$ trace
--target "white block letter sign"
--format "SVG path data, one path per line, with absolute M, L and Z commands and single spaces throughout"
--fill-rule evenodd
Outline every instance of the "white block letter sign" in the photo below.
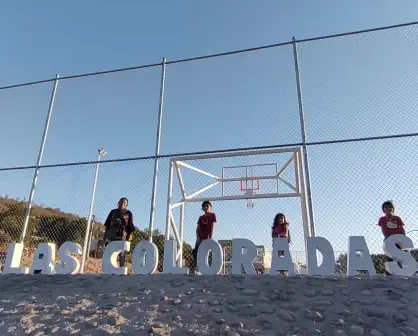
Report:
M 294 268 L 292 260 L 289 249 L 289 244 L 287 238 L 273 238 L 273 245 L 272 258 L 270 275 L 277 275 L 277 271 L 287 271 L 289 276 L 291 276 L 295 274 Z M 279 252 L 284 255 L 279 257 Z
M 347 276 L 355 276 L 357 273 L 357 271 L 368 271 L 369 275 L 376 275 L 376 271 L 373 264 L 364 236 L 349 236 L 349 251 L 347 261 Z
M 37 246 L 30 270 L 30 274 L 55 274 L 55 263 L 56 245 L 52 243 L 41 243 Z
M 20 267 L 20 264 L 23 253 L 24 245 L 19 243 L 12 243 L 10 244 L 9 244 L 3 271 L 4 274 L 28 274 L 29 272 L 29 268 L 25 267 Z
M 177 252 L 177 243 L 173 240 L 165 240 L 164 245 L 164 254 L 163 273 L 170 274 L 187 274 L 188 270 L 186 267 L 176 267 L 175 264 Z
M 257 249 L 255 244 L 251 241 L 247 239 L 240 238 L 232 239 L 232 274 L 242 274 L 243 270 L 247 274 L 251 275 L 256 273 L 253 263 L 257 256 Z
M 197 264 L 199 272 L 203 275 L 213 275 L 220 274 L 222 270 L 223 264 L 223 251 L 221 245 L 217 242 L 211 239 L 207 239 L 202 242 L 199 247 L 197 257 Z M 210 250 L 212 253 L 212 263 L 209 267 L 208 260 Z
M 385 240 L 383 247 L 385 254 L 390 258 L 394 260 L 390 262 L 385 262 L 385 267 L 388 272 L 393 275 L 410 276 L 414 275 L 417 271 L 417 263 L 409 251 L 405 251 L 402 249 L 408 249 L 410 250 L 414 248 L 413 243 L 410 238 L 404 235 L 392 235 Z M 397 247 L 396 244 L 401 245 L 402 250 Z M 397 264 L 401 263 L 402 268 Z
M 119 254 L 124 251 L 129 252 L 130 248 L 130 242 L 121 240 L 119 241 L 113 241 L 108 244 L 105 249 L 102 261 L 102 265 L 103 273 L 106 274 L 122 275 L 126 275 L 128 270 L 127 267 L 119 267 L 117 263 L 117 259 Z
M 135 248 L 133 253 L 132 262 L 132 268 L 134 273 L 139 274 L 153 274 L 156 270 L 158 265 L 159 253 L 156 245 L 148 241 L 140 241 Z
M 322 237 L 307 237 L 307 266 L 309 275 L 324 276 L 328 276 L 332 274 L 334 270 L 335 264 L 335 260 L 334 251 L 332 246 L 328 240 Z M 318 250 L 322 255 L 322 262 L 319 266 L 317 255 Z
M 80 263 L 76 256 L 82 256 L 82 249 L 81 245 L 73 242 L 66 242 L 61 245 L 58 251 L 58 255 L 61 262 L 61 264 L 55 264 L 55 270 L 56 274 L 60 274 L 64 275 L 69 274 L 75 274 L 79 273 L 80 269 Z

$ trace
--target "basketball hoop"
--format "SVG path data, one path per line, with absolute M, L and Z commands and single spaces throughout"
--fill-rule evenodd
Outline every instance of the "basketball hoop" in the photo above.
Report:
M 249 197 L 249 198 L 246 199 L 247 208 L 250 209 L 254 208 L 254 200 L 251 198 L 255 193 L 253 189 L 247 189 L 244 194 L 245 195 Z

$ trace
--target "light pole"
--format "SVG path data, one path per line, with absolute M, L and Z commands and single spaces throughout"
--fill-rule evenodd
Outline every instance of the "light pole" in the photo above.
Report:
M 89 215 L 86 227 L 86 231 L 84 239 L 83 247 L 83 251 L 80 270 L 80 273 L 84 273 L 84 270 L 86 258 L 89 252 L 88 250 L 91 224 L 92 220 L 94 205 L 95 196 L 98 177 L 99 168 L 101 157 L 106 155 L 108 153 L 103 148 L 98 150 L 98 157 L 96 165 L 96 169 L 93 187 L 91 200 L 90 205 Z

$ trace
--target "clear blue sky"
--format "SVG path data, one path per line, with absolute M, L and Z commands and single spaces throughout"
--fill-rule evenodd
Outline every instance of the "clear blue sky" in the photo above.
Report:
M 118 2 L 111 1 L 33 2 L 16 1 L 0 4 L 0 33 L 3 46 L 0 56 L 0 86 L 69 75 L 160 62 L 163 56 L 171 60 L 289 41 L 294 35 L 299 39 L 408 22 L 417 20 L 418 5 L 417 1 L 264 1 L 237 1 Z M 300 135 L 292 53 L 290 46 L 264 51 L 168 66 L 161 151 L 166 153 L 300 142 Z M 299 46 L 302 81 L 309 141 L 412 132 L 417 132 L 416 100 L 417 56 L 417 28 L 411 27 L 394 31 L 308 43 Z M 417 142 L 413 138 L 386 142 L 312 147 L 310 151 L 314 199 L 318 233 L 331 240 L 336 250 L 345 249 L 348 234 L 364 234 L 374 249 L 380 250 L 380 232 L 375 228 L 382 200 L 394 198 L 409 228 L 416 228 L 418 213 L 414 210 L 417 198 L 414 186 Z M 43 162 L 48 164 L 96 159 L 96 149 L 106 147 L 109 159 L 125 157 L 152 155 L 154 150 L 160 79 L 160 68 L 148 69 L 60 82 Z M 0 106 L 2 113 L 0 140 L 3 145 L 0 166 L 9 167 L 35 164 L 52 86 L 48 84 L 0 91 Z M 259 243 L 270 244 L 269 227 L 276 211 L 286 212 L 292 224 L 296 251 L 302 248 L 300 217 L 297 200 L 257 201 L 254 210 L 247 210 L 243 201 L 218 203 L 214 206 L 218 216 L 217 240 L 242 235 Z M 102 219 L 121 195 L 127 195 L 138 226 L 144 229 L 148 224 L 153 161 L 138 163 L 132 162 L 102 165 L 95 213 Z M 34 201 L 87 217 L 94 166 L 43 169 Z M 33 171 L 0 172 L 0 193 L 22 198 L 27 197 Z M 162 160 L 157 202 L 157 226 L 162 229 L 166 210 L 167 164 Z M 186 212 L 186 239 L 192 240 L 198 207 L 192 205 Z

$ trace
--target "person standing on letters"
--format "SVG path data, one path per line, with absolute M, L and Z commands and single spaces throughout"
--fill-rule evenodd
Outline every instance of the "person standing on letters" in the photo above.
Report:
M 384 236 L 384 240 L 393 235 L 398 234 L 405 235 L 404 224 L 402 220 L 399 216 L 394 215 L 395 208 L 392 201 L 385 201 L 382 206 L 382 210 L 385 214 L 385 216 L 380 217 L 378 224 L 381 228 L 382 232 Z
M 119 200 L 118 204 L 118 208 L 111 210 L 104 224 L 105 228 L 104 239 L 106 247 L 109 242 L 122 240 L 126 241 L 130 241 L 132 238 L 132 234 L 135 230 L 133 222 L 133 216 L 131 211 L 127 210 L 128 203 L 128 199 L 124 197 Z M 125 262 L 126 252 L 122 252 L 119 257 L 119 261 L 120 267 L 125 267 Z
M 274 219 L 273 225 L 271 229 L 271 235 L 273 239 L 273 244 L 274 242 L 274 238 L 287 238 L 289 245 L 291 242 L 289 227 L 289 224 L 286 219 L 286 216 L 282 213 L 277 213 Z M 278 254 L 279 257 L 283 257 L 284 253 L 279 251 Z M 287 275 L 287 272 L 283 271 L 279 271 L 281 275 Z
M 399 216 L 394 215 L 395 209 L 393 201 L 387 201 L 382 204 L 382 210 L 385 215 L 379 218 L 378 225 L 381 229 L 384 237 L 384 241 L 389 237 L 397 234 L 406 235 L 405 233 L 404 224 L 402 220 Z M 396 244 L 396 248 L 402 249 L 400 245 Z M 389 272 L 385 271 L 386 276 L 391 274 Z M 390 257 L 388 261 L 393 261 Z
M 216 221 L 216 214 L 212 212 L 212 204 L 208 201 L 204 201 L 202 204 L 202 209 L 205 213 L 199 217 L 197 225 L 196 234 L 196 242 L 195 246 L 193 250 L 193 263 L 191 269 L 191 273 L 195 273 L 197 265 L 197 259 L 198 249 L 202 241 L 208 239 L 212 239 L 214 228 Z

